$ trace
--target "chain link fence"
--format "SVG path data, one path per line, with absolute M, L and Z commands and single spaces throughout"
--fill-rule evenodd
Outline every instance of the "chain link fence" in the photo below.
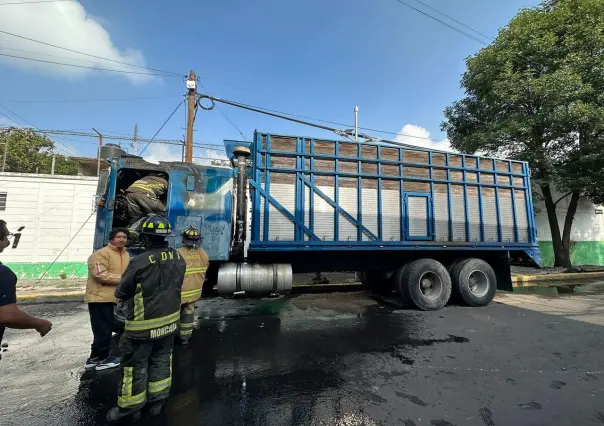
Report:
M 98 176 L 100 147 L 109 144 L 116 145 L 129 154 L 137 155 L 152 163 L 176 161 L 184 161 L 184 140 L 151 140 L 144 138 L 127 137 L 110 135 L 59 130 L 40 130 L 12 127 L 0 127 L 0 172 L 70 175 Z M 197 164 L 229 167 L 229 162 L 223 147 L 218 145 L 194 144 L 193 162 Z

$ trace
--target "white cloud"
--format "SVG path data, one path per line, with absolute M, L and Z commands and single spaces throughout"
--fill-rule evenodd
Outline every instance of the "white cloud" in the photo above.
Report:
M 144 160 L 154 164 L 159 164 L 160 161 L 167 162 L 182 161 L 182 150 L 181 146 L 169 144 L 159 143 L 151 143 L 149 147 L 145 151 L 142 156 Z
M 140 66 L 146 66 L 142 52 L 132 48 L 119 49 L 113 42 L 109 33 L 101 24 L 99 19 L 91 16 L 78 1 L 30 5 L 13 5 L 5 7 L 0 14 L 0 28 L 5 31 L 48 43 L 97 56 Z M 148 71 L 58 49 L 0 33 L 0 53 L 37 59 L 85 66 L 143 72 Z M 88 69 L 55 65 L 0 56 L 0 61 L 28 71 L 53 75 L 62 77 L 81 78 L 90 74 L 101 72 Z M 113 75 L 126 78 L 137 85 L 157 80 L 156 76 L 107 72 L 102 72 L 106 75 Z
M 454 151 L 448 139 L 445 139 L 441 141 L 437 141 L 430 139 L 430 133 L 427 129 L 411 124 L 405 124 L 395 138 L 394 141 L 420 147 L 445 151 Z

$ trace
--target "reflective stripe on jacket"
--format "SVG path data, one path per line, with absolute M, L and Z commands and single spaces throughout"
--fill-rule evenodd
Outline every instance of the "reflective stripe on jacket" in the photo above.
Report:
M 180 306 L 182 285 L 185 274 L 186 264 L 184 259 L 177 251 L 162 244 L 135 257 L 130 263 L 115 291 L 115 296 L 124 301 L 125 327 L 125 332 L 130 338 L 152 340 L 168 336 L 177 332 L 180 315 Z
M 126 190 L 127 193 L 144 193 L 152 196 L 152 198 L 158 198 L 164 194 L 167 191 L 168 183 L 165 179 L 159 176 L 147 176 L 143 178 L 136 181 L 129 187 Z
M 209 264 L 209 259 L 207 254 L 202 248 L 183 246 L 177 250 L 186 261 L 186 271 L 182 289 L 181 303 L 191 303 L 196 301 L 200 298 L 207 268 Z
M 93 253 L 88 259 L 88 277 L 86 285 L 85 301 L 89 303 L 99 302 L 102 303 L 116 303 L 114 295 L 115 287 L 120 281 L 122 275 L 126 269 L 129 263 L 129 254 L 124 250 L 120 250 L 111 244 Z

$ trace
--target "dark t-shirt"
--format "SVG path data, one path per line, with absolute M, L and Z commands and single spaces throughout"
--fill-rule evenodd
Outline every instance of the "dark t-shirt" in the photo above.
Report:
M 0 306 L 10 305 L 16 303 L 16 288 L 17 278 L 11 269 L 5 266 L 0 263 Z M 0 345 L 1 343 L 5 328 L 1 323 L 0 326 Z

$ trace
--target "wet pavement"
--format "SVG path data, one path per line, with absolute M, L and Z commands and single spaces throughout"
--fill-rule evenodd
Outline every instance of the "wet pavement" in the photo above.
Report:
M 315 425 L 338 426 L 382 425 L 480 425 L 604 425 L 604 335 L 602 326 L 497 302 L 486 308 L 447 307 L 441 311 L 425 313 L 378 304 L 360 292 L 322 295 L 306 295 L 277 300 L 245 301 L 210 300 L 202 302 L 200 325 L 189 347 L 176 346 L 173 361 L 173 387 L 164 415 L 154 419 L 143 418 L 140 424 L 163 425 Z M 29 312 L 52 319 L 56 327 L 44 340 L 32 332 L 7 330 L 5 341 L 9 345 L 0 362 L 0 425 L 103 425 L 106 412 L 115 402 L 119 375 L 118 370 L 84 374 L 82 364 L 89 352 L 90 334 L 86 305 L 75 303 L 25 306 Z M 541 300 L 546 305 L 552 296 L 544 295 Z

